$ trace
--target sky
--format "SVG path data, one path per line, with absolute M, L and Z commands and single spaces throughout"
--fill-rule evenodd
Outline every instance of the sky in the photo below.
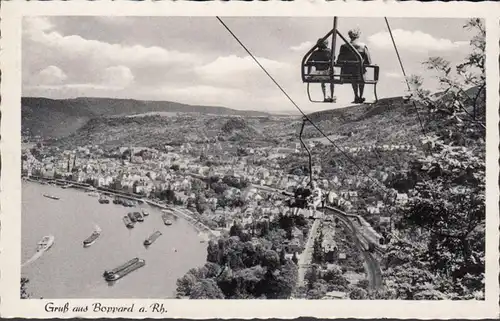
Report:
M 23 96 L 35 96 L 53 98 L 102 97 L 173 101 L 190 104 L 220 106 L 237 109 L 266 111 L 276 113 L 287 113 L 295 109 L 282 93 L 218 21 L 215 17 L 147 17 L 31 16 L 23 19 L 22 54 Z M 327 34 L 332 27 L 333 19 L 321 17 L 221 17 L 224 21 L 301 108 L 308 112 L 347 106 L 354 99 L 350 85 L 336 86 L 337 104 L 317 104 L 308 102 L 306 87 L 300 76 L 301 60 L 317 39 Z M 424 70 L 421 63 L 431 56 L 441 56 L 455 65 L 461 62 L 470 50 L 469 43 L 472 34 L 464 29 L 465 19 L 410 18 L 388 18 L 407 74 L 424 75 L 427 87 L 438 90 L 430 72 Z M 338 21 L 339 31 L 346 36 L 349 29 L 357 26 L 362 32 L 360 40 L 368 46 L 373 62 L 380 66 L 381 72 L 377 89 L 379 98 L 399 96 L 407 92 L 397 57 L 383 18 L 340 17 Z M 313 98 L 322 99 L 321 87 L 317 84 L 312 87 Z M 367 100 L 373 100 L 373 90 L 368 85 L 365 91 Z

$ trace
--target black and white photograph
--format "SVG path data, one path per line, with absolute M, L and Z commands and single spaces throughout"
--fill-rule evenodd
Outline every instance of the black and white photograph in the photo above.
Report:
M 85 318 L 290 319 L 302 317 L 327 318 L 490 318 L 498 315 L 499 235 L 499 47 L 500 31 L 494 5 L 402 3 L 379 6 L 374 3 L 355 4 L 202 2 L 168 2 L 88 2 L 47 2 L 5 3 L 0 14 L 1 46 L 0 221 L 0 314 L 5 317 L 44 318 Z
M 22 19 L 21 175 L 22 183 L 20 296 L 24 299 L 97 298 L 376 300 L 485 300 L 485 270 L 486 32 L 484 18 L 312 17 L 231 17 L 29 16 Z

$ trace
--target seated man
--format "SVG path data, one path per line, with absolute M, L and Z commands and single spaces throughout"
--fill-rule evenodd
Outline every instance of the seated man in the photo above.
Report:
M 331 66 L 331 58 L 332 60 L 331 52 L 328 48 L 328 41 L 320 39 L 318 39 L 317 43 L 318 47 L 311 55 L 306 63 L 312 63 L 316 69 L 314 71 L 310 71 L 312 66 L 308 66 L 308 70 L 307 74 L 311 76 L 329 76 L 332 71 Z M 333 85 L 330 85 L 330 93 L 332 97 L 327 97 L 326 92 L 325 83 L 321 83 L 321 86 L 324 98 L 324 102 L 333 102 L 334 100 L 332 95 L 333 91 L 332 89 Z
M 353 78 L 352 85 L 355 97 L 353 103 L 362 103 L 366 100 L 363 96 L 364 90 L 364 75 L 366 72 L 366 68 L 360 69 L 359 65 L 355 64 L 358 60 L 357 56 L 346 43 L 340 46 L 339 55 L 337 61 L 338 64 L 347 64 L 342 69 L 342 74 Z M 360 33 L 359 29 L 353 29 L 348 32 L 351 46 L 355 48 L 361 56 L 364 64 L 371 65 L 371 58 L 367 46 L 363 43 L 359 42 Z

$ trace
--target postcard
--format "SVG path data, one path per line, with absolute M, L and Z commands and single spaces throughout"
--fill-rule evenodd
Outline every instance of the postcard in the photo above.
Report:
M 183 318 L 293 318 L 305 316 L 324 318 L 496 318 L 499 314 L 499 235 L 498 176 L 499 47 L 500 33 L 497 3 L 399 3 L 159 2 L 122 3 L 76 2 L 6 2 L 2 7 L 1 160 L 0 314 L 5 317 L 68 318 L 72 317 Z

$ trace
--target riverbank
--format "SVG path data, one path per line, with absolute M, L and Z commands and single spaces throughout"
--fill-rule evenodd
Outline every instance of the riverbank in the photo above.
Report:
M 25 180 L 32 182 L 39 183 L 43 182 L 55 184 L 57 186 L 84 190 L 88 192 L 94 191 L 98 191 L 108 196 L 117 196 L 131 200 L 137 201 L 140 203 L 146 203 L 154 207 L 161 209 L 168 209 L 172 211 L 175 216 L 184 219 L 200 233 L 206 233 L 209 239 L 217 237 L 219 235 L 218 231 L 214 231 L 188 213 L 187 210 L 181 209 L 156 202 L 146 197 L 123 192 L 107 188 L 95 187 L 88 184 L 81 183 L 60 179 L 53 179 L 41 177 L 24 177 Z

